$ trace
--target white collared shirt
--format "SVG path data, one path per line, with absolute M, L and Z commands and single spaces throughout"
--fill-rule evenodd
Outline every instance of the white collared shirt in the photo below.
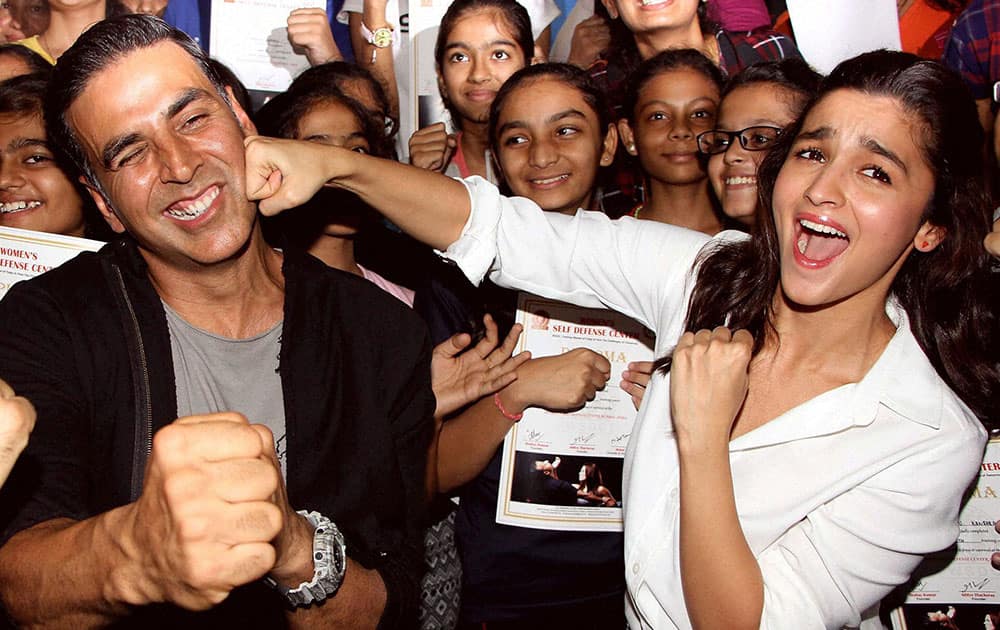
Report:
M 908 577 L 924 554 L 947 547 L 957 539 L 961 496 L 978 471 L 987 436 L 980 422 L 939 377 L 913 337 L 905 311 L 890 300 L 885 310 L 898 329 L 876 363 L 860 381 L 823 393 L 731 442 L 730 457 L 739 521 L 764 577 L 765 598 L 761 627 L 794 629 L 856 627 L 871 617 L 880 599 Z M 476 283 L 487 273 L 499 284 L 586 306 L 606 306 L 637 319 L 657 333 L 656 356 L 667 353 L 682 333 L 696 257 L 708 247 L 747 236 L 726 231 L 712 239 L 695 232 L 655 222 L 612 221 L 600 213 L 580 211 L 574 217 L 542 212 L 530 200 L 502 198 L 495 188 L 477 177 L 466 180 L 474 208 L 462 236 L 446 253 Z M 669 410 L 669 376 L 653 376 L 639 412 L 626 456 L 624 486 L 627 613 L 632 628 L 689 628 L 679 568 L 679 463 Z

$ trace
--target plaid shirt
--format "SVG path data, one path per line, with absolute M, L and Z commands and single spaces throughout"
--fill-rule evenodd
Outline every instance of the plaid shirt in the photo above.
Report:
M 721 59 L 720 67 L 725 75 L 729 76 L 756 62 L 777 61 L 786 58 L 800 58 L 801 54 L 790 38 L 773 30 L 759 29 L 745 34 L 720 30 L 715 33 Z M 643 202 L 642 175 L 637 160 L 619 150 L 612 166 L 599 175 L 598 208 L 614 218 L 624 215 Z M 593 64 L 589 70 L 590 75 L 607 96 L 614 121 L 625 116 L 624 103 L 629 77 L 624 68 L 613 59 L 603 58 Z
M 992 84 L 1000 79 L 1000 0 L 973 0 L 957 19 L 945 48 L 943 60 L 946 65 L 959 72 L 977 100 L 992 99 L 993 95 Z M 997 112 L 997 104 L 993 102 L 993 111 Z

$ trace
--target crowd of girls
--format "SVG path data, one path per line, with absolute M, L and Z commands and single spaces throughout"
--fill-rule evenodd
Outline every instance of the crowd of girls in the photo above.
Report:
M 823 80 L 798 58 L 754 64 L 763 50 L 706 23 L 698 0 L 642 4 L 607 0 L 606 7 L 622 28 L 606 60 L 588 72 L 566 64 L 531 64 L 534 45 L 528 12 L 512 0 L 456 0 L 443 18 L 435 51 L 439 87 L 452 121 L 418 130 L 408 141 L 410 166 L 391 161 L 397 126 L 386 92 L 363 68 L 339 62 L 312 67 L 254 116 L 262 137 L 248 142 L 250 193 L 259 198 L 273 245 L 305 249 L 327 265 L 368 279 L 427 317 L 437 343 L 431 368 L 439 407 L 425 478 L 429 496 L 459 496 L 458 510 L 447 500 L 428 530 L 423 627 L 584 627 L 687 628 L 726 619 L 726 627 L 841 627 L 872 620 L 880 598 L 908 578 L 922 557 L 955 541 L 961 495 L 976 473 L 1000 397 L 997 282 L 988 251 L 995 251 L 974 106 L 957 78 L 937 63 L 883 51 L 848 60 Z M 597 464 L 585 462 L 570 480 L 578 504 L 624 507 L 625 534 L 518 529 L 496 523 L 501 441 L 526 408 L 577 409 L 614 378 L 608 360 L 584 348 L 545 358 L 513 354 L 521 327 L 510 325 L 516 292 L 477 291 L 447 265 L 413 261 L 424 281 L 416 283 L 389 260 L 416 250 L 375 213 L 454 260 L 474 285 L 484 280 L 581 305 L 607 307 L 634 318 L 656 334 L 657 363 L 629 365 L 620 382 L 639 410 L 626 460 L 622 495 L 611 492 Z M 88 228 L 81 198 L 46 149 L 36 100 L 46 76 L 37 74 L 0 84 L 0 224 L 79 235 Z M 604 213 L 602 182 L 621 174 L 623 153 L 636 159 L 644 196 L 626 217 L 614 221 Z M 774 58 L 796 55 L 780 37 Z M 33 150 L 11 150 L 26 133 Z M 62 214 L 33 212 L 39 205 L 58 206 Z

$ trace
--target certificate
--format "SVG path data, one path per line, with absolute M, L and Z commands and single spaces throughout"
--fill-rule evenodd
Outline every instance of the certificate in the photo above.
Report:
M 211 18 L 210 55 L 230 67 L 249 90 L 273 91 L 278 92 L 286 90 L 294 78 L 309 66 L 306 56 L 295 52 L 288 39 L 287 20 L 290 11 L 299 8 L 326 8 L 325 0 L 211 0 Z
M 524 326 L 519 350 L 529 350 L 535 358 L 562 354 L 576 348 L 588 348 L 610 360 L 612 377 L 605 389 L 581 409 L 571 413 L 558 413 L 535 407 L 525 410 L 522 418 L 507 435 L 503 444 L 496 521 L 503 524 L 539 529 L 586 531 L 622 531 L 622 476 L 624 455 L 636 413 L 631 397 L 617 386 L 615 376 L 625 370 L 629 362 L 653 359 L 653 335 L 639 323 L 613 311 L 579 307 L 523 293 L 519 294 L 518 321 Z
M 904 605 L 893 613 L 893 624 L 896 630 L 931 627 L 983 629 L 987 619 L 992 616 L 991 627 L 1000 630 L 1000 535 L 995 526 L 1000 520 L 1000 440 L 994 439 L 988 443 L 976 485 L 959 516 L 959 536 L 956 544 L 948 549 L 928 556 L 915 573 L 915 583 L 911 585 Z
M 13 284 L 22 280 L 32 278 L 61 264 L 74 257 L 82 251 L 98 251 L 105 243 L 92 240 L 13 228 L 0 227 L 0 299 L 4 296 Z

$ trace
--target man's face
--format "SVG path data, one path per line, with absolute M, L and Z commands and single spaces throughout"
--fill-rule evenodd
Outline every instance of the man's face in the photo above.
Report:
M 68 118 L 107 197 L 91 190 L 99 208 L 115 232 L 127 231 L 137 240 L 149 264 L 162 263 L 180 271 L 234 259 L 244 250 L 256 221 L 256 207 L 246 198 L 243 137 L 254 128 L 238 105 L 229 106 L 187 52 L 170 41 L 133 51 L 94 75 L 68 111 Z

